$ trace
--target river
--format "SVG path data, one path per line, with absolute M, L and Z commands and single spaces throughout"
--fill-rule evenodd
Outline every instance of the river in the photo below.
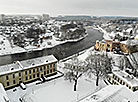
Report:
M 52 54 L 54 54 L 57 59 L 59 60 L 65 58 L 74 54 L 78 52 L 82 51 L 91 47 L 94 45 L 95 45 L 95 41 L 98 40 L 99 40 L 103 39 L 103 35 L 98 31 L 91 28 L 87 28 L 88 36 L 82 40 L 78 42 L 68 43 L 63 44 L 56 46 L 52 48 L 44 49 L 40 51 L 37 51 L 29 53 L 23 53 L 10 55 L 2 56 L 0 58 L 0 65 L 8 64 L 9 63 L 13 63 L 15 61 L 20 60 L 18 61 L 32 58 L 41 57 L 39 56 L 44 56 Z

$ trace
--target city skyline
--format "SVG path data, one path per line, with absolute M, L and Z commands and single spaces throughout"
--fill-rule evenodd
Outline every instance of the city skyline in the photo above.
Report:
M 65 15 L 82 15 L 99 16 L 138 16 L 138 14 L 135 13 L 138 12 L 138 8 L 137 5 L 138 1 L 137 0 L 133 0 L 133 2 L 129 0 L 92 0 L 69 0 L 71 1 L 63 0 L 58 1 L 52 0 L 26 0 L 28 1 L 20 0 L 2 0 L 0 4 L 1 10 L 0 8 L 0 13 L 3 14 L 41 14 L 46 13 L 52 16 Z

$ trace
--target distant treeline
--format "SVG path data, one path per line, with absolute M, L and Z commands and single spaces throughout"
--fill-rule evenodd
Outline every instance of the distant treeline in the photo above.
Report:
M 126 18 L 124 19 L 119 19 L 111 20 L 110 22 L 116 23 L 125 22 L 131 22 L 138 21 L 138 18 Z

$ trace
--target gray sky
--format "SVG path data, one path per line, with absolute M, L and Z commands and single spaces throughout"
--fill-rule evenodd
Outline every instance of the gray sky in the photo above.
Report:
M 20 14 L 24 13 L 27 14 L 29 13 L 34 14 L 38 14 L 47 13 L 51 15 L 52 16 L 56 16 L 60 14 L 69 15 L 85 15 L 85 14 L 93 16 L 96 15 L 96 16 L 103 15 L 107 15 L 124 16 L 138 16 L 138 0 L 0 0 L 0 13 L 9 14 Z

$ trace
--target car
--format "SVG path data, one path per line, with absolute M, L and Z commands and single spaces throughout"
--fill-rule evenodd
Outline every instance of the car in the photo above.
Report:
M 20 83 L 20 87 L 24 90 L 26 89 L 26 85 L 24 83 Z

